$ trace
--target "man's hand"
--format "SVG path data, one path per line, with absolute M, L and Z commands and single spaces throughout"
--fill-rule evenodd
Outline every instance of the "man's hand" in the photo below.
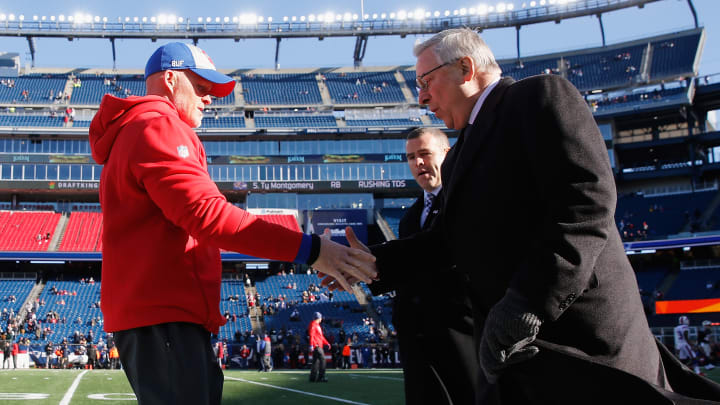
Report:
M 350 245 L 350 247 L 355 249 L 370 253 L 370 249 L 358 239 L 351 227 L 345 227 L 346 237 Z M 337 279 L 329 274 L 321 280 L 321 285 L 328 288 L 332 291 L 340 289 L 343 289 Z M 351 285 L 355 284 L 360 281 L 365 281 L 368 285 L 371 282 L 359 279 L 346 273 L 344 276 L 347 282 Z M 330 237 L 330 231 L 326 228 L 322 236 Z M 371 279 L 377 279 L 377 270 L 373 261 L 372 265 L 376 275 Z
M 505 296 L 491 308 L 484 326 L 483 334 L 480 345 L 479 355 L 481 368 L 490 383 L 495 383 L 502 370 L 511 365 L 528 360 L 537 354 L 539 350 L 537 346 L 531 345 L 539 331 L 542 322 L 539 317 L 529 310 L 526 299 L 512 289 L 508 289 Z
M 346 291 L 352 291 L 351 284 L 360 281 L 371 283 L 372 279 L 377 278 L 377 271 L 375 265 L 375 257 L 371 254 L 367 248 L 363 250 L 351 247 L 347 247 L 332 241 L 330 238 L 330 232 L 327 228 L 321 236 L 321 246 L 320 253 L 317 260 L 311 266 L 329 277 L 323 278 L 322 285 L 328 286 L 331 290 L 336 289 L 338 282 L 340 288 Z

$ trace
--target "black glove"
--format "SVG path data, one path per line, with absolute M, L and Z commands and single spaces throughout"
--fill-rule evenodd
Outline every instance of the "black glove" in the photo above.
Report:
M 490 309 L 485 323 L 479 351 L 480 365 L 485 375 L 490 383 L 495 383 L 502 370 L 511 365 L 525 361 L 536 355 L 539 350 L 537 346 L 531 345 L 539 331 L 542 322 L 540 318 L 529 310 L 526 299 L 514 290 L 508 289 L 505 296 Z

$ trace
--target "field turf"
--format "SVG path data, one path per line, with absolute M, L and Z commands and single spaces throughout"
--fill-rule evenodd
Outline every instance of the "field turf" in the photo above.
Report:
M 223 404 L 259 404 L 268 405 L 291 404 L 295 405 L 316 404 L 371 404 L 376 405 L 404 404 L 401 370 L 328 370 L 329 383 L 310 383 L 308 379 L 309 371 L 274 371 L 270 373 L 260 373 L 256 371 L 242 371 L 226 370 L 223 397 Z M 137 402 L 123 372 L 119 370 L 57 370 L 32 369 L 28 370 L 0 370 L 0 404 L 59 405 L 129 405 Z

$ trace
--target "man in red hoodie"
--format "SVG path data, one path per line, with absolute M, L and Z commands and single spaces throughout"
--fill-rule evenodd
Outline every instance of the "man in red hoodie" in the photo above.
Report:
M 147 62 L 145 73 L 147 96 L 122 99 L 106 94 L 89 128 L 93 160 L 104 165 L 99 190 L 103 216 L 102 308 L 107 332 L 114 332 L 121 362 L 140 404 L 221 404 L 223 375 L 217 364 L 210 342 L 210 333 L 216 333 L 226 321 L 219 311 L 221 276 L 220 248 L 274 260 L 309 264 L 324 274 L 337 276 L 343 287 L 349 290 L 351 286 L 341 274 L 350 274 L 367 283 L 375 276 L 372 255 L 331 242 L 328 236 L 306 235 L 265 221 L 228 203 L 208 174 L 205 151 L 193 128 L 200 126 L 205 106 L 211 103 L 211 96 L 225 97 L 234 90 L 235 80 L 216 71 L 211 59 L 199 48 L 185 43 L 169 43 L 157 49 Z
M 328 381 L 325 376 L 326 368 L 326 360 L 324 352 L 325 345 L 330 349 L 330 344 L 325 338 L 320 324 L 322 321 L 322 314 L 316 311 L 313 315 L 313 319 L 309 325 L 310 349 L 312 356 L 312 362 L 310 376 L 310 382 L 326 382 Z

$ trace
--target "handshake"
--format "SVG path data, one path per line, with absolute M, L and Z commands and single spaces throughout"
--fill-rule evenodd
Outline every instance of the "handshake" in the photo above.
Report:
M 322 280 L 321 285 L 325 286 L 332 290 L 342 290 L 350 292 L 353 284 L 361 281 L 369 284 L 377 278 L 377 270 L 374 257 L 363 243 L 359 241 L 350 227 L 346 227 L 346 235 L 350 248 L 332 241 L 330 237 L 330 230 L 326 228 L 321 237 L 321 246 L 318 258 L 311 266 L 326 276 Z

